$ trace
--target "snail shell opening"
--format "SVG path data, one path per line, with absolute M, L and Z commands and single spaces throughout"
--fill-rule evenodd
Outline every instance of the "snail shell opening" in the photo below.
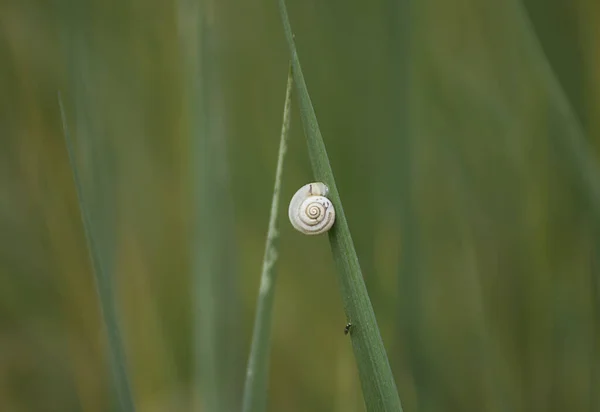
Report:
M 329 190 L 327 186 L 321 182 L 314 182 L 305 185 L 298 190 L 292 198 L 289 207 L 289 218 L 293 227 L 300 232 L 307 235 L 316 235 L 321 234 L 329 230 L 333 225 L 335 221 L 335 209 L 331 201 L 327 197 Z

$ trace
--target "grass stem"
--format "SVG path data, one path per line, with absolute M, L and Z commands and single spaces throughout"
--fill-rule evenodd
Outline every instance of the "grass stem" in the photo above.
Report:
M 65 111 L 60 93 L 58 99 L 65 141 L 77 195 L 81 216 L 94 276 L 102 316 L 108 337 L 109 361 L 113 388 L 118 400 L 118 411 L 133 412 L 135 408 L 126 367 L 126 358 L 119 326 L 115 295 L 110 274 L 106 271 L 101 252 L 96 242 L 92 228 L 92 221 L 85 197 L 75 157 L 75 153 L 67 124 Z
M 312 103 L 309 95 L 297 52 L 286 6 L 284 0 L 279 0 L 280 12 L 290 53 L 302 121 L 307 140 L 309 155 L 315 179 L 324 183 L 329 187 L 330 192 L 329 196 L 336 210 L 336 222 L 328 233 L 332 252 L 337 268 L 339 282 L 346 316 L 352 325 L 350 333 L 367 411 L 403 411 L 395 382 L 366 287 L 334 177 Z
M 266 410 L 271 327 L 276 276 L 275 265 L 278 256 L 277 249 L 277 240 L 279 235 L 277 227 L 280 194 L 284 159 L 287 149 L 287 143 L 291 119 L 291 99 L 293 80 L 291 65 L 288 74 L 278 158 L 271 209 L 261 276 L 251 349 L 247 369 L 243 400 L 243 412 L 261 412 Z

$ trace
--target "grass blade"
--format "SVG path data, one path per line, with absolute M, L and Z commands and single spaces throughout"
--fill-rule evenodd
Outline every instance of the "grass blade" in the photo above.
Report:
M 278 231 L 277 227 L 280 193 L 284 158 L 287 150 L 287 143 L 291 119 L 291 98 L 293 82 L 292 69 L 290 65 L 288 75 L 278 158 L 270 216 L 261 276 L 257 307 L 255 317 L 254 329 L 245 382 L 242 411 L 247 412 L 257 412 L 266 410 L 266 398 L 268 383 L 268 375 L 272 313 L 276 276 L 275 265 L 278 256 L 277 249 Z
M 523 1 L 515 2 L 514 16 L 524 35 L 526 49 L 535 57 L 538 64 L 537 69 L 547 88 L 549 100 L 555 105 L 552 109 L 556 111 L 553 115 L 553 120 L 565 130 L 557 128 L 561 132 L 551 134 L 552 141 L 568 162 L 572 164 L 574 181 L 577 188 L 583 195 L 590 206 L 596 228 L 600 227 L 600 187 L 599 183 L 600 169 L 591 146 L 588 141 L 580 121 L 545 52 L 536 33 Z
M 336 222 L 328 233 L 333 256 L 337 267 L 345 313 L 352 326 L 350 334 L 358 367 L 364 399 L 368 411 L 402 411 L 401 403 L 374 313 L 366 288 L 338 191 L 314 110 L 306 85 L 297 53 L 286 7 L 284 0 L 278 0 L 285 33 L 289 47 L 302 121 L 308 145 L 309 155 L 315 179 L 328 185 L 330 192 L 330 198 L 336 209 Z
M 544 80 L 551 100 L 555 105 L 552 119 L 556 122 L 550 135 L 551 141 L 570 165 L 574 186 L 586 201 L 590 212 L 593 249 L 591 282 L 591 302 L 594 313 L 594 320 L 592 326 L 592 347 L 590 371 L 590 410 L 597 410 L 600 406 L 600 397 L 597 389 L 600 379 L 600 360 L 597 353 L 593 348 L 597 347 L 597 338 L 600 333 L 600 311 L 598 299 L 598 276 L 595 264 L 600 256 L 600 187 L 599 183 L 600 175 L 600 168 L 591 143 L 586 136 L 584 128 L 581 123 L 581 112 L 577 113 L 575 102 L 569 100 L 567 92 L 563 86 L 548 57 L 537 34 L 524 2 L 519 0 L 516 4 L 515 16 L 520 23 L 527 41 L 526 45 L 531 53 L 540 63 L 538 69 Z M 565 326 L 561 324 L 562 314 L 557 312 L 556 317 L 559 329 Z
M 101 312 L 108 337 L 109 359 L 113 388 L 118 400 L 118 411 L 131 412 L 135 411 L 134 403 L 126 368 L 126 359 L 119 327 L 118 316 L 116 308 L 116 301 L 110 274 L 106 271 L 100 251 L 94 236 L 89 210 L 85 198 L 75 159 L 75 154 L 68 128 L 63 103 L 59 92 L 58 99 L 67 151 L 72 172 L 89 253 L 92 265 Z
M 189 140 L 188 168 L 192 211 L 190 228 L 191 286 L 191 295 L 193 303 L 193 361 L 192 410 L 210 412 L 239 410 L 241 404 L 243 356 L 238 339 L 240 324 L 236 238 L 234 231 L 235 225 L 227 150 L 229 121 L 225 107 L 219 49 L 218 20 L 209 16 L 220 13 L 216 2 L 180 0 L 178 4 L 178 23 L 181 51 L 183 98 L 182 125 Z

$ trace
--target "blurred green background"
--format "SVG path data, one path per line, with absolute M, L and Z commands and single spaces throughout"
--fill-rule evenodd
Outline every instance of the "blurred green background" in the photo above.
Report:
M 288 60 L 277 1 L 206 0 L 4 0 L 0 10 L 0 411 L 112 411 L 106 340 L 61 125 L 56 92 L 61 91 L 98 240 L 114 283 L 133 394 L 138 411 L 238 411 L 252 329 L 276 163 Z M 485 1 L 403 0 L 344 1 L 288 0 L 288 6 L 299 54 L 369 291 L 405 411 L 600 411 L 600 184 L 596 163 L 600 141 L 600 5 L 596 0 Z M 284 171 L 278 280 L 275 301 L 269 411 L 363 411 L 360 389 L 327 237 L 306 237 L 292 230 L 284 211 L 295 190 L 312 179 L 300 118 L 294 105 L 291 141 Z

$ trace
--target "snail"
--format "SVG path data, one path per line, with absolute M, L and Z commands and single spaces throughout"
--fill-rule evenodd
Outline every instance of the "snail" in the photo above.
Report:
M 318 235 L 328 231 L 335 222 L 335 210 L 331 201 L 327 197 L 330 189 L 322 182 L 313 182 L 303 186 L 295 193 L 290 202 L 289 209 L 289 218 L 293 227 L 300 232 L 307 235 Z

